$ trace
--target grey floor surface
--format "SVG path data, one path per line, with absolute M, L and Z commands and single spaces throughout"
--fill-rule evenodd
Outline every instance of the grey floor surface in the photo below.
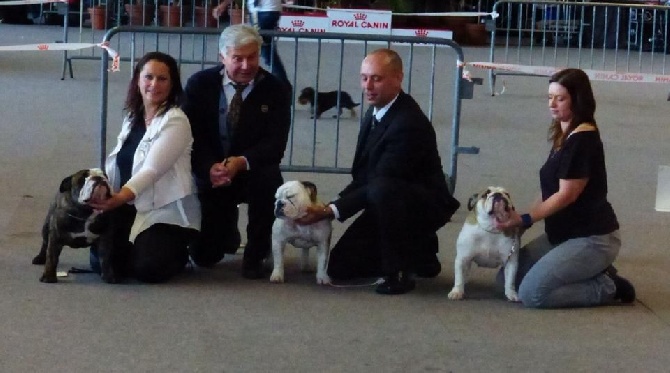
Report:
M 139 284 L 107 285 L 91 274 L 71 274 L 53 286 L 38 282 L 42 268 L 29 263 L 40 245 L 40 226 L 59 180 L 74 170 L 97 165 L 100 103 L 99 62 L 81 61 L 75 64 L 75 79 L 60 80 L 61 52 L 43 52 L 0 52 L 0 288 L 0 372 L 520 372 L 669 371 L 670 359 L 670 260 L 668 255 L 670 215 L 654 211 L 658 165 L 670 164 L 668 85 L 655 84 L 593 83 L 598 103 L 597 119 L 605 142 L 611 201 L 619 216 L 624 243 L 616 265 L 637 287 L 638 299 L 633 305 L 561 310 L 530 310 L 504 300 L 493 288 L 494 270 L 477 268 L 467 290 L 469 299 L 457 302 L 446 299 L 453 282 L 454 243 L 467 211 L 463 207 L 439 233 L 443 271 L 437 279 L 419 281 L 416 291 L 402 296 L 379 296 L 368 286 L 343 288 L 317 286 L 312 274 L 300 274 L 295 251 L 288 263 L 286 284 L 274 285 L 265 280 L 251 281 L 240 278 L 240 254 L 211 269 L 192 269 L 170 283 L 152 286 Z M 464 203 L 472 193 L 488 185 L 503 185 L 511 191 L 517 205 L 523 211 L 538 193 L 538 170 L 547 151 L 546 78 L 508 77 L 504 94 L 492 98 L 484 87 L 477 87 L 474 99 L 463 103 L 461 145 L 481 147 L 481 154 L 460 156 L 456 197 Z M 61 38 L 61 28 L 47 26 L 16 26 L 0 24 L 0 46 L 49 42 Z M 110 142 L 115 140 L 129 66 L 110 83 Z M 348 181 L 347 175 L 287 174 L 285 179 L 308 178 L 318 183 L 323 200 L 331 199 Z M 59 269 L 87 266 L 87 250 L 64 249 Z M 465 48 L 466 60 L 486 60 L 487 49 Z M 347 225 L 335 222 L 335 240 Z M 541 224 L 535 225 L 524 240 L 541 232 Z M 358 74 L 352 74 L 346 83 L 356 88 Z M 306 108 L 300 107 L 296 115 L 307 116 Z M 484 72 L 473 70 L 473 75 L 485 77 Z

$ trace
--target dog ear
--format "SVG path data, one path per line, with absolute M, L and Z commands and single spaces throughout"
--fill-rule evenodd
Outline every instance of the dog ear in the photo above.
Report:
M 315 184 L 311 182 L 305 181 L 301 181 L 301 182 L 305 188 L 309 191 L 310 199 L 311 203 L 316 203 L 317 199 L 317 188 Z
M 62 180 L 60 184 L 59 191 L 61 193 L 69 191 L 72 189 L 72 178 L 70 175 Z
M 474 193 L 468 200 L 468 202 L 467 206 L 469 211 L 471 211 L 473 210 L 479 197 L 479 193 Z
M 490 188 L 488 188 L 484 190 L 484 191 L 476 193 L 471 196 L 468 201 L 468 210 L 471 211 L 473 210 L 479 198 L 486 198 L 490 192 Z

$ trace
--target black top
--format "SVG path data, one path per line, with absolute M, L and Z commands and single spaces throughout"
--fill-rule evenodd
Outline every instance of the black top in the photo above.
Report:
M 117 155 L 117 164 L 120 174 L 120 184 L 121 186 L 125 185 L 132 175 L 132 170 L 134 155 L 138 146 L 146 131 L 146 126 L 133 123 L 131 129 L 127 138 L 123 144 Z
M 573 238 L 607 234 L 619 229 L 619 223 L 611 205 L 607 200 L 607 178 L 603 145 L 598 131 L 582 131 L 574 133 L 568 137 L 562 148 L 557 151 L 551 151 L 547 160 L 540 170 L 540 178 L 542 197 L 544 201 L 559 190 L 559 179 L 574 179 L 589 178 L 585 188 L 575 202 L 545 219 L 545 228 L 549 241 L 553 244 L 558 244 L 566 240 Z
M 261 170 L 270 167 L 278 170 L 286 148 L 291 122 L 291 94 L 286 85 L 277 78 L 261 68 L 254 80 L 253 88 L 242 102 L 238 127 L 229 142 L 229 149 L 224 148 L 219 120 L 220 116 L 220 100 L 223 94 L 222 85 L 222 70 L 225 68 L 221 65 L 197 72 L 189 78 L 185 88 L 185 98 L 182 108 L 189 119 L 194 140 L 191 159 L 193 172 L 198 186 L 201 190 L 211 188 L 209 173 L 211 166 L 229 156 L 245 156 L 251 169 Z
M 362 127 L 360 131 L 351 172 L 353 181 L 340 192 L 340 198 L 334 202 L 339 214 L 340 220 L 346 220 L 367 206 L 368 185 L 381 178 L 394 179 L 420 188 L 433 195 L 436 207 L 433 212 L 440 215 L 441 226 L 445 224 L 461 204 L 451 195 L 446 182 L 437 145 L 436 135 L 431 123 L 413 98 L 404 92 L 400 92 L 397 98 L 377 125 L 372 129 L 373 107 L 369 108 L 364 118 Z

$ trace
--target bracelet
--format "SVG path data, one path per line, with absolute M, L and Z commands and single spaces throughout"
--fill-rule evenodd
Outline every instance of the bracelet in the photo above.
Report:
M 533 224 L 532 218 L 531 218 L 530 214 L 526 213 L 527 214 L 523 214 L 519 217 L 521 217 L 522 224 L 520 225 L 524 228 L 530 228 Z

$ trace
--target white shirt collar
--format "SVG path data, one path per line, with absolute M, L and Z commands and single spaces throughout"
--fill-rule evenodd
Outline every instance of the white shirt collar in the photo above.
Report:
M 236 83 L 232 81 L 229 77 L 226 72 L 225 67 L 220 72 L 222 76 L 223 77 L 222 82 L 223 87 L 233 87 L 234 83 L 235 85 Z M 248 84 L 247 88 L 245 89 L 245 93 L 246 92 L 250 91 L 254 84 L 255 80 L 253 78 Z
M 392 105 L 397 99 L 399 95 L 398 93 L 387 105 L 386 105 L 380 109 L 374 108 L 373 110 L 373 114 L 377 121 L 381 121 L 383 117 Z

